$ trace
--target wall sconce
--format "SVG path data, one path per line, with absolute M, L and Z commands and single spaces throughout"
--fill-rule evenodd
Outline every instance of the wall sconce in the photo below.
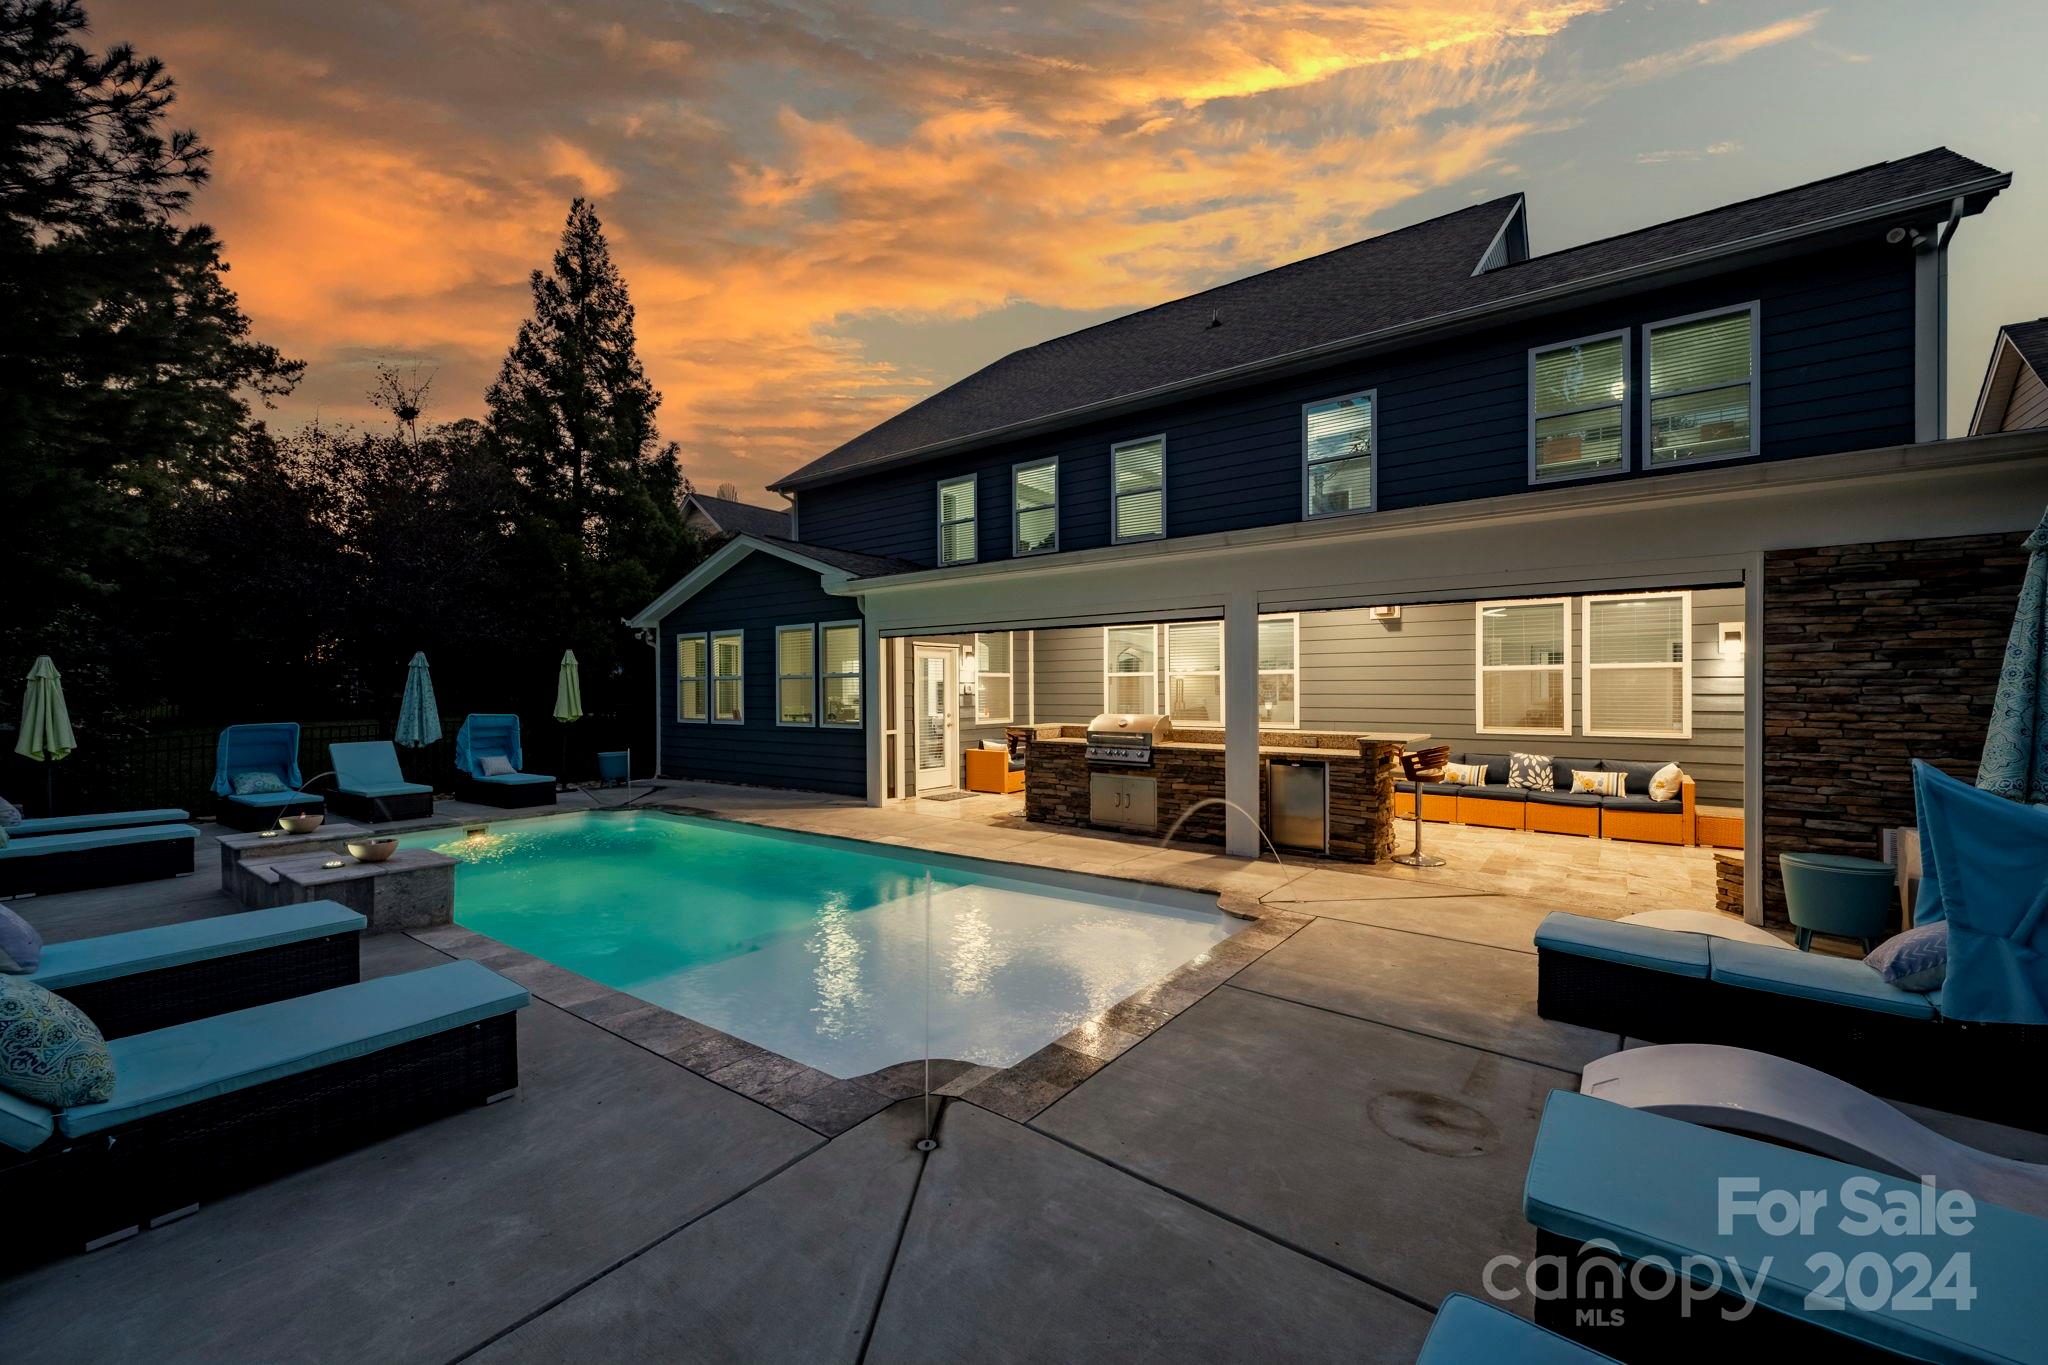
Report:
M 1724 659 L 1741 660 L 1746 656 L 1746 625 L 1742 622 L 1720 622 L 1719 627 L 1719 638 L 1720 654 Z

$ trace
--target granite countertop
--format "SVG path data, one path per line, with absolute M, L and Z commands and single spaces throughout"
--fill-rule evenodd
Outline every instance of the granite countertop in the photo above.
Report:
M 1325 761 L 1359 761 L 1360 756 L 1355 747 L 1338 748 L 1260 745 L 1260 756 L 1309 759 Z M 1419 743 L 1429 738 L 1427 734 L 1370 732 L 1353 734 L 1352 739 L 1407 744 Z M 1220 744 L 1190 743 L 1169 739 L 1155 746 L 1159 751 L 1222 753 L 1226 746 Z M 1033 738 L 1030 743 L 1084 746 L 1088 743 L 1084 737 L 1062 737 Z

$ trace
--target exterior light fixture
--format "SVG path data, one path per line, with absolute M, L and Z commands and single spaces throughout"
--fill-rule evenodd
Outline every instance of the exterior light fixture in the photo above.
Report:
M 1746 625 L 1741 622 L 1720 622 L 1719 627 L 1719 642 L 1721 656 L 1726 659 L 1741 660 L 1746 657 Z

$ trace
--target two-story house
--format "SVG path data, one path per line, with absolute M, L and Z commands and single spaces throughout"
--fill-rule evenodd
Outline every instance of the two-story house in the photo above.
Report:
M 795 505 L 788 537 L 741 535 L 636 617 L 660 653 L 658 706 L 663 774 L 897 799 L 959 783 L 959 749 L 1012 723 L 1084 722 L 1100 711 L 1159 712 L 1226 732 L 1227 795 L 1247 813 L 1259 805 L 1259 731 L 1288 728 L 1409 730 L 1455 744 L 1679 761 L 1710 801 L 1754 825 L 1764 779 L 1763 651 L 1766 555 L 1789 548 L 1963 535 L 2031 527 L 2048 493 L 2040 440 L 1943 441 L 1946 254 L 1962 220 L 1983 210 L 2011 177 L 1943 148 L 1566 249 L 1532 256 L 1523 195 L 1489 201 L 1009 354 L 782 478 L 774 487 Z M 1251 854 L 1257 832 L 1234 810 L 1227 843 Z

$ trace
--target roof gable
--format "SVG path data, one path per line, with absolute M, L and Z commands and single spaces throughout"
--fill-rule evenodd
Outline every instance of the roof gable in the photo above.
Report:
M 2030 370 L 2039 382 L 2048 383 L 2048 317 L 2027 322 L 2008 324 L 2000 328 L 1996 336 L 1969 429 L 1972 435 L 2005 430 L 2009 407 L 2024 371 Z
M 907 572 L 921 567 L 905 561 L 807 545 L 785 539 L 741 533 L 729 541 L 625 623 L 632 629 L 654 628 L 673 611 L 752 554 L 765 553 L 818 573 L 828 589 L 857 578 Z
M 723 534 L 750 534 L 787 537 L 791 530 L 789 512 L 699 493 L 693 490 L 685 497 L 686 509 L 693 504 Z

